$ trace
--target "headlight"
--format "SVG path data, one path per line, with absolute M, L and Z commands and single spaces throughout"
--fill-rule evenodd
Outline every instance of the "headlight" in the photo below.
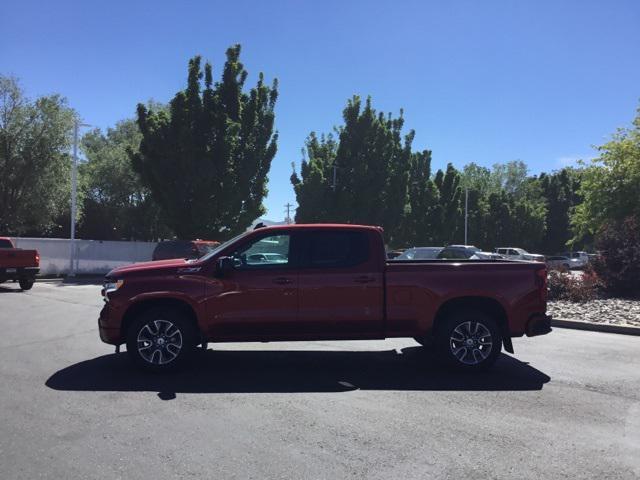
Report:
M 104 292 L 106 296 L 106 294 L 114 292 L 123 286 L 124 282 L 123 278 L 115 281 L 111 282 L 106 282 L 104 285 Z

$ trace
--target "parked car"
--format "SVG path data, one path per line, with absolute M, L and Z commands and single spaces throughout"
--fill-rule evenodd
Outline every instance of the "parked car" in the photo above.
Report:
M 474 259 L 487 260 L 499 260 L 504 259 L 506 258 L 497 253 L 493 252 L 481 251 L 479 251 L 474 253 L 474 255 L 470 258 Z
M 397 260 L 416 260 L 433 259 L 437 258 L 438 254 L 445 248 L 443 247 L 414 247 L 404 251 L 402 254 L 396 257 Z
M 394 259 L 398 257 L 403 254 L 406 250 L 404 249 L 395 249 L 397 250 L 392 250 L 387 252 L 387 259 Z
M 105 303 L 99 317 L 99 333 L 103 342 L 118 346 L 126 342 L 128 354 L 135 364 L 154 371 L 164 371 L 183 365 L 194 353 L 198 344 L 209 342 L 374 339 L 394 337 L 413 337 L 421 344 L 434 346 L 443 361 L 460 369 L 477 370 L 490 367 L 498 357 L 502 347 L 513 354 L 512 337 L 542 335 L 551 332 L 550 319 L 546 314 L 547 282 L 546 265 L 529 262 L 497 262 L 418 260 L 406 261 L 386 260 L 382 231 L 379 227 L 351 225 L 282 225 L 249 231 L 223 244 L 195 262 L 181 259 L 135 264 L 114 269 L 106 276 L 103 291 Z M 246 260 L 267 248 L 286 256 L 287 261 L 280 263 L 252 264 Z
M 578 251 L 574 252 L 565 252 L 560 255 L 570 258 L 571 267 L 570 268 L 574 269 L 578 269 L 586 267 L 590 260 L 588 253 L 583 251 Z
M 486 252 L 482 251 L 477 247 L 470 245 L 449 245 L 438 254 L 437 258 L 442 259 L 460 259 L 483 260 L 494 260 L 504 258 L 500 255 L 492 252 Z
M 533 254 L 529 253 L 523 249 L 519 248 L 511 247 L 500 247 L 495 249 L 495 252 L 501 255 L 506 258 L 514 260 L 524 260 L 541 262 L 545 262 L 545 256 L 538 254 Z
M 565 256 L 550 256 L 546 258 L 546 264 L 549 269 L 564 269 L 569 270 L 571 267 L 571 259 Z
M 450 244 L 452 245 L 448 245 L 448 247 L 457 248 L 461 248 L 470 250 L 475 251 L 481 251 L 481 249 L 473 245 L 468 245 L 454 244 Z
M 35 281 L 35 277 L 39 271 L 39 264 L 40 258 L 37 250 L 28 250 L 16 248 L 10 238 L 4 237 L 0 237 L 0 283 L 10 280 L 19 282 L 21 290 L 27 290 L 31 289 Z
M 177 240 L 162 241 L 157 244 L 153 252 L 152 257 L 152 261 L 160 260 L 181 258 L 186 259 L 196 259 L 201 257 L 208 253 L 221 243 L 216 241 L 198 240 L 187 241 Z

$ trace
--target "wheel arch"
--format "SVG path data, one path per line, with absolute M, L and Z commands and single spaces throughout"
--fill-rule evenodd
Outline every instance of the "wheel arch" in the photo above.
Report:
M 436 331 L 439 327 L 453 312 L 464 309 L 471 309 L 480 310 L 496 320 L 502 334 L 503 344 L 506 351 L 510 353 L 514 353 L 508 326 L 508 317 L 505 309 L 499 301 L 491 297 L 473 296 L 464 296 L 452 298 L 443 303 L 438 309 L 434 317 L 433 330 Z
M 134 303 L 125 311 L 121 325 L 121 338 L 126 338 L 127 332 L 130 326 L 137 317 L 150 309 L 155 308 L 175 309 L 183 313 L 192 325 L 199 336 L 202 335 L 198 324 L 196 312 L 188 302 L 174 297 L 163 297 L 159 298 L 155 298 L 140 300 Z

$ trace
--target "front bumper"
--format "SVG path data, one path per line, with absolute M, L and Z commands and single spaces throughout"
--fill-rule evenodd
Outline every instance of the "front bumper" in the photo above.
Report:
M 533 314 L 529 319 L 527 323 L 525 331 L 527 336 L 530 337 L 548 334 L 552 331 L 551 324 L 552 317 L 548 315 L 544 314 Z
M 119 345 L 123 343 L 121 336 L 121 329 L 117 320 L 117 315 L 110 303 L 106 302 L 101 311 L 98 321 L 100 339 L 105 343 L 113 345 Z

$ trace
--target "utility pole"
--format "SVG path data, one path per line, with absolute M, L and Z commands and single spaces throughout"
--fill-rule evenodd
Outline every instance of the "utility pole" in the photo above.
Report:
M 74 278 L 75 274 L 75 226 L 77 205 L 77 174 L 78 152 L 78 145 L 79 127 L 84 126 L 91 126 L 86 124 L 81 124 L 77 118 L 74 123 L 74 132 L 73 155 L 71 174 L 71 207 L 70 230 L 70 263 L 69 276 Z
M 464 244 L 468 246 L 468 237 L 467 239 L 468 233 L 468 187 L 465 187 L 465 208 L 464 239 Z
M 285 221 L 287 224 L 291 224 L 292 223 L 290 215 L 290 210 L 293 205 L 289 203 L 288 202 L 285 206 L 286 210 L 286 216 Z

